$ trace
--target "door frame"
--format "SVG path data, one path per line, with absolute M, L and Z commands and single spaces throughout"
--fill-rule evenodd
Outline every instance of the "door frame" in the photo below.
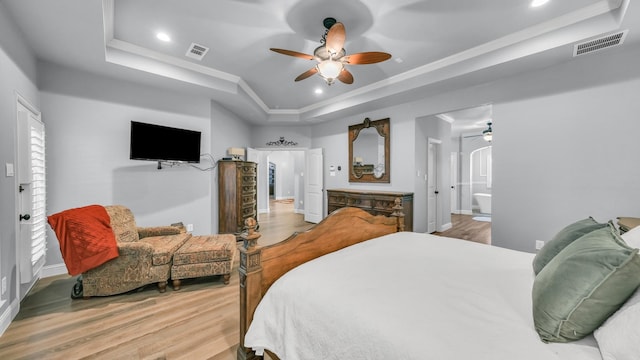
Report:
M 23 294 L 21 291 L 21 273 L 20 269 L 21 257 L 21 236 L 19 216 L 20 210 L 20 201 L 18 189 L 20 184 L 20 169 L 22 165 L 20 155 L 19 146 L 21 145 L 20 130 L 20 119 L 19 112 L 23 108 L 33 114 L 39 122 L 42 122 L 40 110 L 36 107 L 26 98 L 16 92 L 16 101 L 15 114 L 16 127 L 15 158 L 16 162 L 14 165 L 14 209 L 15 217 L 14 224 L 15 234 L 14 243 L 16 255 L 16 270 L 14 276 L 15 292 L 18 301 L 22 301 L 24 297 L 30 290 L 40 276 L 40 272 L 33 275 L 32 279 L 29 283 L 29 287 Z M 19 311 L 19 303 L 18 308 Z
M 257 184 L 258 192 L 260 189 L 261 180 L 266 184 L 267 197 L 266 212 L 258 206 L 258 213 L 267 213 L 270 211 L 268 191 L 268 173 L 269 169 L 268 164 L 269 160 L 268 155 L 264 157 L 267 162 L 266 171 L 261 171 L 258 164 Z M 301 152 L 305 153 L 310 149 L 305 147 L 285 148 L 280 147 L 278 148 L 253 148 L 247 147 L 255 152 L 254 156 L 257 156 L 258 160 L 266 153 L 274 152 L 277 151 L 281 152 L 285 151 L 290 152 Z M 247 161 L 258 161 L 255 159 L 250 159 L 247 156 Z M 301 212 L 294 207 L 294 212 L 301 213 Z M 305 167 L 306 165 L 306 160 L 304 155 L 303 160 Z M 304 194 L 305 193 L 301 194 L 302 199 L 304 199 Z

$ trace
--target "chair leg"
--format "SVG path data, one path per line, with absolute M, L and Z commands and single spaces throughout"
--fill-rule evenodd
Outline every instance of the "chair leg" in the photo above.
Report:
M 225 285 L 228 285 L 230 282 L 230 274 L 224 274 L 223 277 L 223 281 Z
M 160 293 L 164 293 L 166 290 L 167 285 L 167 281 L 162 281 L 158 282 L 158 288 Z
M 174 291 L 179 290 L 180 290 L 181 284 L 181 280 L 179 279 L 173 279 L 173 287 Z

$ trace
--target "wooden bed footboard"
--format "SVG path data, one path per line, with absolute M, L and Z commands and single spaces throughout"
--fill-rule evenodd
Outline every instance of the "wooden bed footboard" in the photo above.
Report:
M 390 217 L 382 215 L 374 216 L 361 209 L 350 207 L 341 208 L 333 212 L 312 228 L 302 233 L 295 233 L 284 241 L 263 247 L 257 246 L 257 241 L 260 236 L 255 230 L 256 223 L 255 219 L 247 219 L 246 224 L 249 232 L 242 234 L 243 244 L 240 248 L 239 282 L 240 286 L 240 340 L 237 352 L 237 360 L 262 359 L 250 349 L 244 347 L 244 337 L 252 321 L 254 312 L 258 304 L 270 286 L 280 277 L 290 270 L 301 264 L 321 256 L 354 244 L 381 236 L 400 231 L 404 231 L 404 222 L 401 201 L 398 197 L 395 201 L 394 211 Z

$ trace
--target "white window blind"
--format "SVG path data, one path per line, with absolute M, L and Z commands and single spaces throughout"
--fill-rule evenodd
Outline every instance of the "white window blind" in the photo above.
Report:
M 45 150 L 45 134 L 43 124 L 36 120 L 30 121 L 29 128 L 31 167 L 31 220 L 32 224 L 31 235 L 31 262 L 34 274 L 38 269 L 39 261 L 44 259 L 46 248 L 46 183 Z

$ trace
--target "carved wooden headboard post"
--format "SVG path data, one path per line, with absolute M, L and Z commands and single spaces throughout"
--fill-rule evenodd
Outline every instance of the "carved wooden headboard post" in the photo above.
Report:
M 404 230 L 404 213 L 402 203 L 402 199 L 400 198 L 395 198 L 395 203 L 392 209 L 393 209 L 393 213 L 390 215 L 397 217 L 397 231 L 399 232 L 403 232 Z
M 240 335 L 239 344 L 237 352 L 237 360 L 263 359 L 261 356 L 257 356 L 253 350 L 244 347 L 244 337 L 253 319 L 253 315 L 256 308 L 261 299 L 262 268 L 261 263 L 261 248 L 257 246 L 257 240 L 261 236 L 255 229 L 257 223 L 255 219 L 248 217 L 245 221 L 248 231 L 242 234 L 243 244 L 239 249 L 240 255 L 239 275 L 240 289 Z

